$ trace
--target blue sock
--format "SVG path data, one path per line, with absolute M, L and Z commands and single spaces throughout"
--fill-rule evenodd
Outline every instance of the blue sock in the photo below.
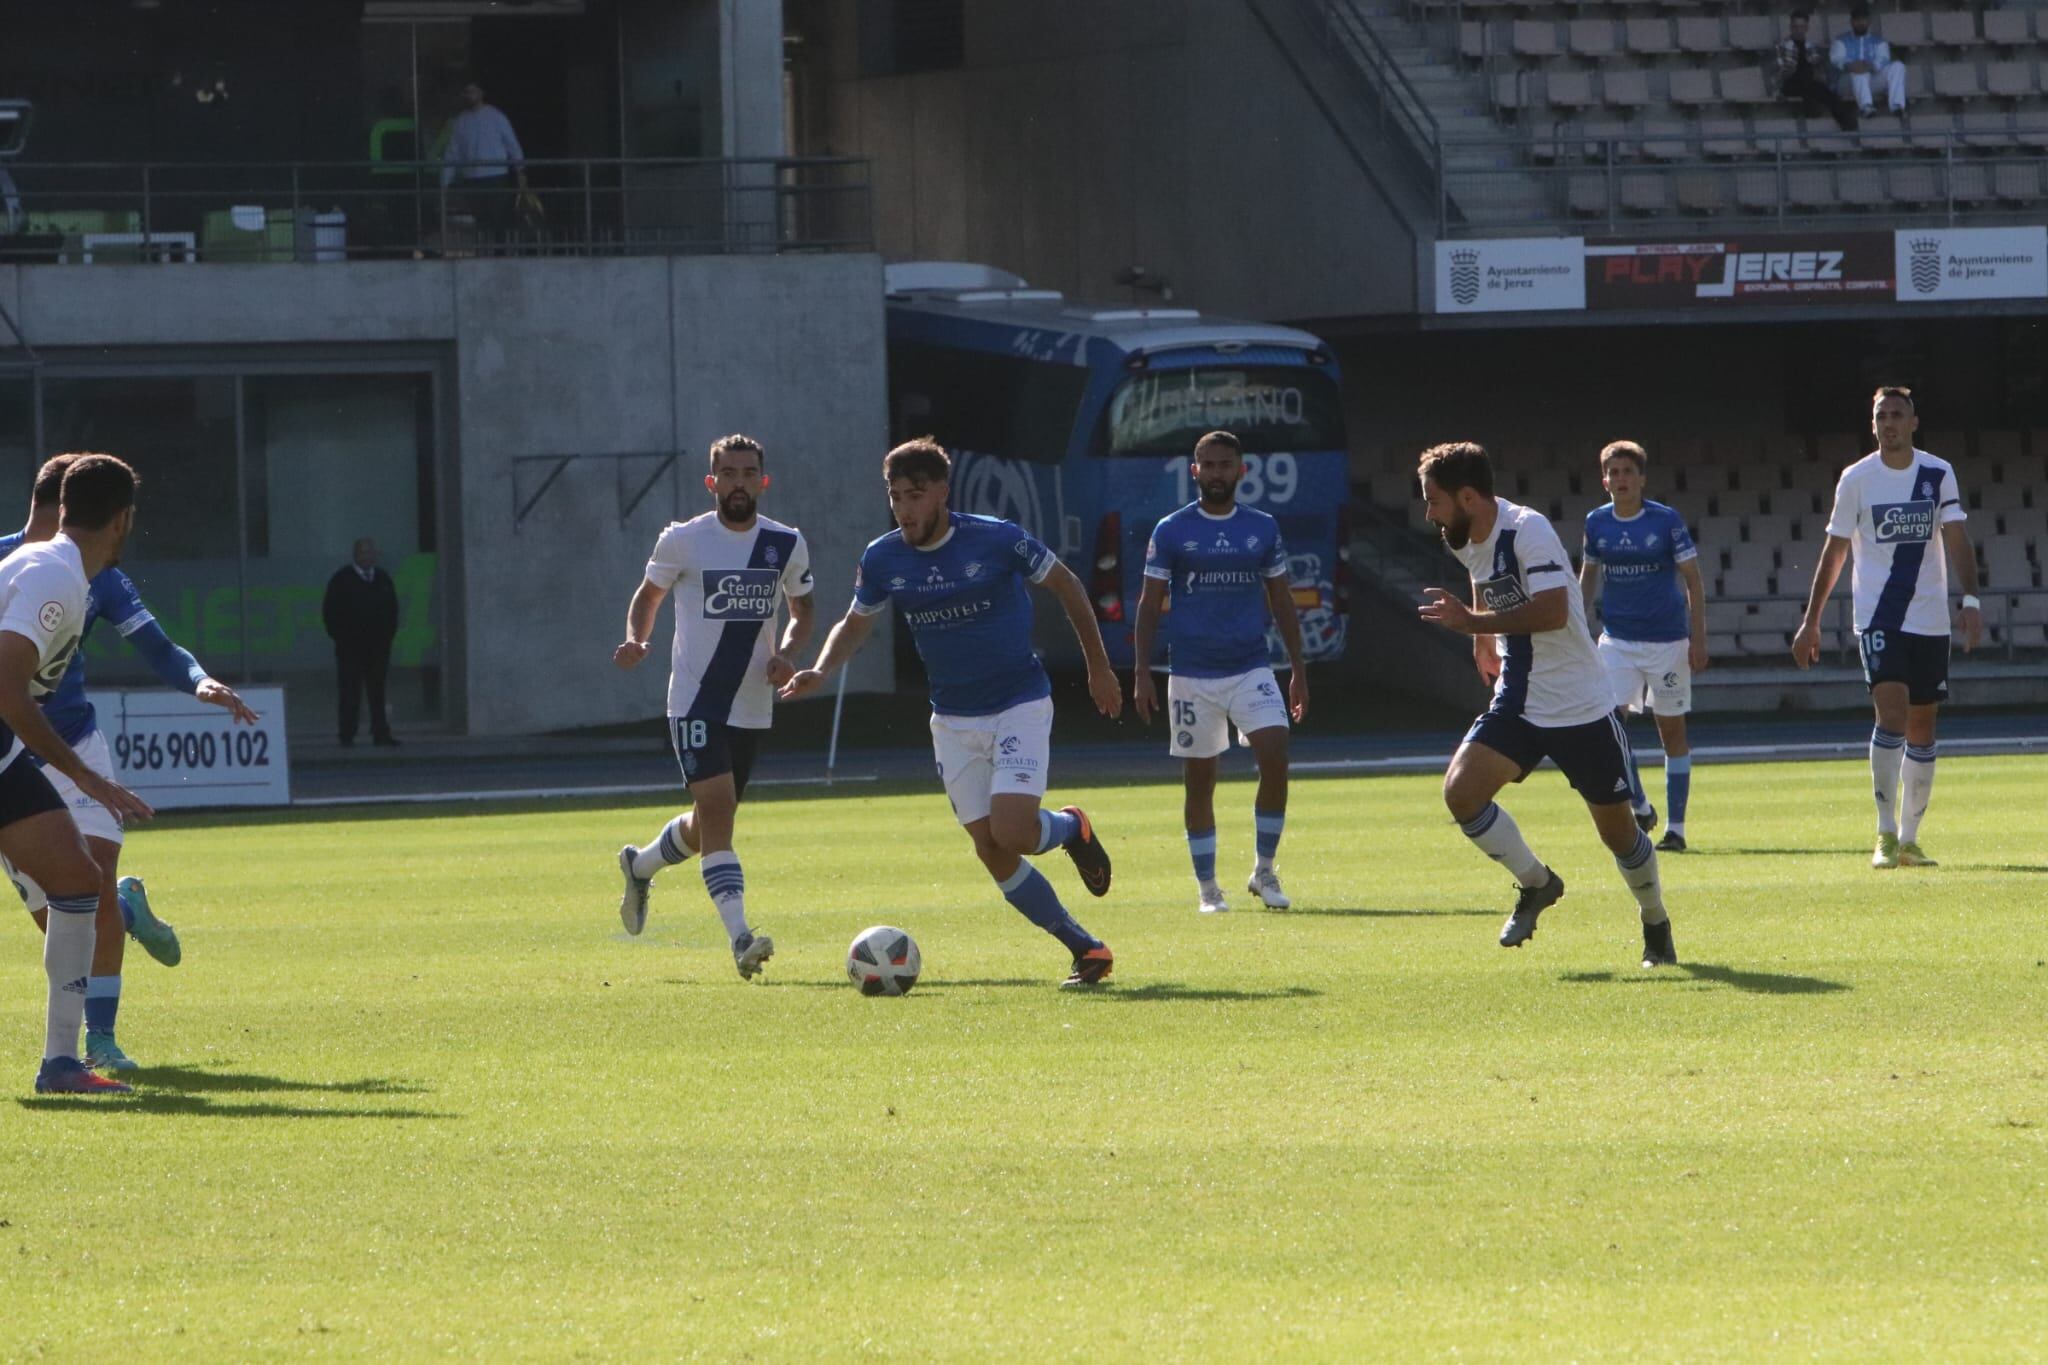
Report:
M 1078 816 L 1062 811 L 1048 811 L 1041 809 L 1039 813 L 1039 840 L 1034 852 L 1041 854 L 1061 846 L 1078 832 L 1080 825 Z
M 1215 858 L 1217 843 L 1216 830 L 1212 827 L 1204 830 L 1189 830 L 1186 835 L 1195 876 L 1204 887 L 1215 883 Z
M 106 976 L 93 975 L 88 978 L 84 1008 L 85 1026 L 88 1033 L 114 1034 L 121 992 L 121 979 L 120 975 Z
M 1076 922 L 1063 906 L 1050 882 L 1027 861 L 1020 860 L 1019 869 L 1008 879 L 998 883 L 1005 899 L 1030 921 L 1056 938 L 1076 956 L 1104 945 Z
M 1255 845 L 1257 868 L 1262 871 L 1270 870 L 1284 828 L 1285 811 L 1255 810 Z
M 1691 764 L 1689 755 L 1675 757 L 1667 756 L 1665 766 L 1667 785 L 1667 829 L 1682 834 L 1689 797 Z

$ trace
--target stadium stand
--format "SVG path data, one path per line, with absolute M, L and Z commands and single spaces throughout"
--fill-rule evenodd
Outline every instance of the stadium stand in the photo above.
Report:
M 1745 14 L 1707 0 L 1526 0 L 1513 6 L 1488 0 L 1447 5 L 1424 2 L 1407 10 L 1415 19 L 1371 19 L 1390 43 L 1400 39 L 1387 25 L 1407 25 L 1407 37 L 1472 78 L 1469 91 L 1437 81 L 1439 124 L 1447 129 L 1445 192 L 1459 226 L 1477 232 L 1598 219 L 1633 226 L 1663 218 L 1824 220 L 1913 211 L 2000 222 L 2048 203 L 2040 157 L 2048 147 L 2048 7 L 1902 9 L 1876 14 L 1875 25 L 1908 69 L 1908 106 L 1902 119 L 1880 111 L 1846 133 L 1829 118 L 1809 118 L 1776 91 L 1775 53 L 1791 4 Z M 1824 44 L 1849 27 L 1846 13 L 1815 13 L 1812 36 Z

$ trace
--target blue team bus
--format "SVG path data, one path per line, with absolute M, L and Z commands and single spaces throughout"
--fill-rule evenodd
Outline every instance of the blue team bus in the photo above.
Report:
M 1347 614 L 1348 464 L 1337 364 L 1320 339 L 1299 330 L 1219 318 L 1184 309 L 1081 306 L 990 266 L 934 262 L 886 268 L 890 415 L 894 440 L 932 434 L 955 456 L 954 509 L 1015 520 L 1052 547 L 1089 588 L 1112 661 L 1127 667 L 1147 537 L 1159 518 L 1194 499 L 1188 465 L 1196 438 L 1213 428 L 1229 429 L 1243 440 L 1247 465 L 1239 499 L 1278 518 L 1309 660 L 1341 655 Z M 1041 611 L 1040 641 L 1055 662 L 1075 660 L 1070 631 Z M 1275 663 L 1285 663 L 1277 632 L 1268 632 Z

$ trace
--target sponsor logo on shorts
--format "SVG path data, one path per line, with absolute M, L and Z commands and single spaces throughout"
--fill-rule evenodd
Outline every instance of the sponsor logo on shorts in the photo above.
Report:
M 1003 755 L 1014 755 L 1021 746 L 1021 738 L 1012 734 L 999 739 L 997 747 Z
M 1666 671 L 1662 676 L 1662 685 L 1668 689 L 1675 689 L 1679 684 L 1679 676 L 1676 671 Z
M 1274 683 L 1267 681 L 1261 681 L 1256 686 L 1256 690 L 1260 696 L 1270 698 L 1277 695 L 1277 690 Z
M 1935 521 L 1935 504 L 1930 498 L 1902 503 L 1872 505 L 1872 516 L 1877 542 L 1881 544 L 1928 541 L 1932 538 Z
M 1193 739 L 1191 732 L 1186 730 L 1180 730 L 1176 737 L 1177 746 L 1185 748 L 1192 747 Z

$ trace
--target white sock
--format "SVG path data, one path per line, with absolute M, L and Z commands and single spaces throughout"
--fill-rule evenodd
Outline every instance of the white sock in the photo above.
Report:
M 1878 728 L 1873 729 L 1869 750 L 1869 756 L 1878 821 L 1878 829 L 1881 834 L 1896 834 L 1898 830 L 1896 810 L 1905 745 L 1905 736 Z
M 633 875 L 643 879 L 650 879 L 664 867 L 680 864 L 690 856 L 690 849 L 684 841 L 682 831 L 683 815 L 678 815 L 664 826 L 655 840 L 639 849 L 633 861 Z
M 700 861 L 700 870 L 709 894 L 731 941 L 735 942 L 748 931 L 744 908 L 744 876 L 737 853 L 727 850 L 705 854 Z
M 51 897 L 43 957 L 49 991 L 44 1059 L 80 1056 L 79 1043 L 84 1015 L 84 1002 L 96 938 L 95 920 L 99 897 L 96 891 L 80 897 Z
M 1935 774 L 1936 746 L 1930 743 L 1926 746 L 1908 745 L 1905 751 L 1900 800 L 1900 835 L 1902 842 L 1914 842 L 1929 802 Z
M 1488 807 L 1472 820 L 1461 824 L 1461 829 L 1484 853 L 1507 868 L 1523 887 L 1541 886 L 1547 881 L 1548 870 L 1527 845 L 1512 817 L 1495 803 L 1489 803 Z
M 1665 922 L 1668 916 L 1663 906 L 1659 868 L 1654 848 L 1646 834 L 1638 831 L 1636 845 L 1630 854 L 1615 859 L 1625 881 L 1638 903 L 1642 922 L 1648 926 Z

